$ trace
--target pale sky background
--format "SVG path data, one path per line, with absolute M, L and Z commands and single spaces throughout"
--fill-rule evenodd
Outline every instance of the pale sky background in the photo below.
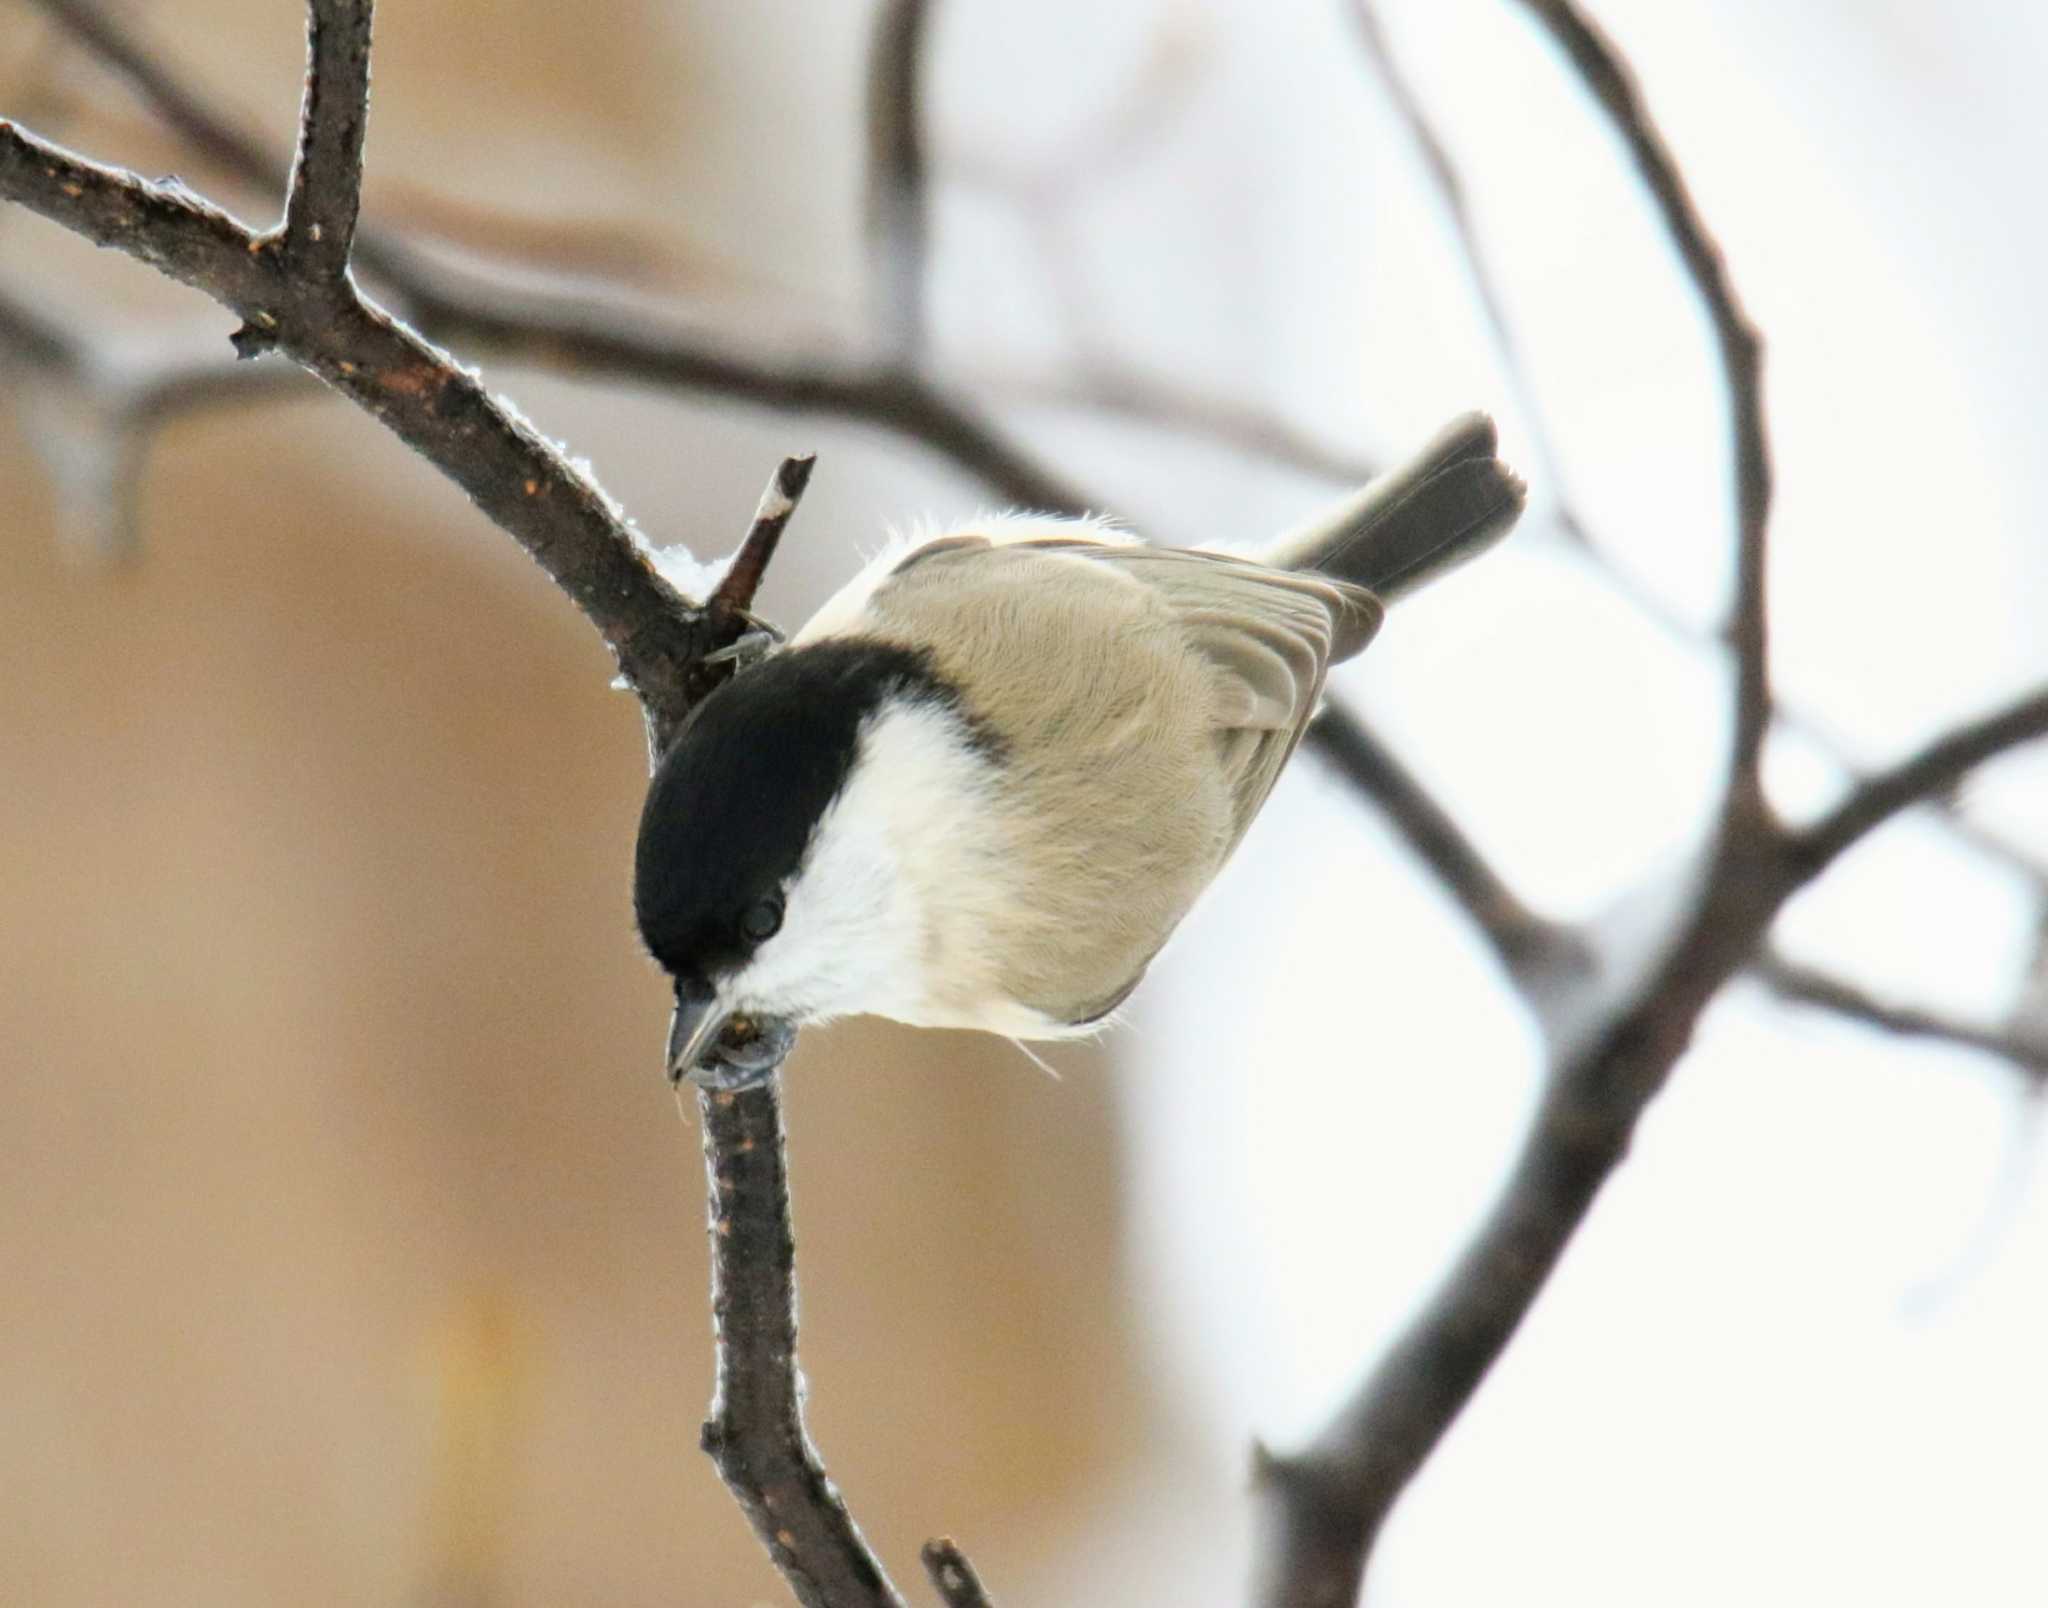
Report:
M 1717 1006 L 1533 1319 L 1392 1523 L 1371 1578 L 1374 1603 L 2038 1603 L 2048 1482 L 2048 1190 L 2020 1081 L 1979 1058 L 1875 1039 L 1738 989 Z M 2039 304 L 2048 244 L 2032 195 L 2045 146 L 2038 99 L 2048 31 L 2037 8 L 1615 0 L 1597 9 L 1630 53 L 1768 343 L 1778 483 L 1771 572 L 1778 684 L 1857 753 L 1879 760 L 2048 671 L 2048 556 L 2031 521 L 2048 350 Z M 1139 1204 L 1131 1262 L 1151 1295 L 1150 1328 L 1192 1435 L 1168 1457 L 1200 1517 L 1181 1520 L 1188 1590 L 1228 1601 L 1245 1441 L 1305 1433 L 1408 1312 L 1493 1194 L 1532 1100 L 1537 1045 L 1477 943 L 1373 821 L 1310 762 L 1297 766 L 1227 875 L 1156 968 L 1119 1039 Z M 1184 110 L 1092 183 L 1067 240 L 1092 307 L 1090 343 L 1191 384 L 1266 397 L 1318 432 L 1406 443 L 1461 406 L 1489 405 L 1549 499 L 1433 200 L 1336 6 L 1179 9 L 1194 79 Z M 1726 585 L 1729 517 L 1722 395 L 1701 315 L 1619 150 L 1514 6 L 1448 0 L 1385 7 L 1392 39 L 1458 157 L 1578 506 L 1604 549 L 1679 617 L 1711 623 Z M 1592 914 L 1697 836 L 1717 778 L 1725 680 L 1546 540 L 1536 518 L 1509 550 L 1400 613 L 1337 691 L 1378 719 L 1531 900 L 1560 916 Z M 1924 818 L 1887 832 L 1787 914 L 1787 944 L 1884 988 L 1989 1018 L 2009 1004 L 2036 911 Z M 1136 73 L 1159 10 L 1056 7 L 1000 16 L 964 8 L 942 33 L 937 138 L 973 154 L 1054 152 Z M 942 309 L 1038 351 L 1062 323 L 1008 272 L 1024 249 L 1014 223 L 971 201 L 942 209 Z M 1162 525 L 1222 541 L 1298 512 L 1304 490 L 1172 465 L 1153 478 Z M 1980 790 L 2004 822 L 2048 849 L 2048 767 L 2028 762 Z M 1771 777 L 1784 808 L 1810 811 L 1841 784 L 1828 765 L 1780 744 Z M 1020 128 L 1014 98 L 974 92 L 999 70 L 1062 88 L 1072 117 Z M 1136 434 L 1079 452 L 1146 453 Z

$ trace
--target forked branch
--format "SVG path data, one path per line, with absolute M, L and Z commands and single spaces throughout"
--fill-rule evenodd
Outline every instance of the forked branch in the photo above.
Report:
M 1605 963 L 1538 979 L 1549 991 L 1531 1000 L 1550 1033 L 1552 1061 L 1546 1095 L 1500 1198 L 1433 1298 L 1319 1435 L 1299 1454 L 1261 1457 L 1258 1476 L 1269 1522 L 1254 1595 L 1263 1608 L 1340 1608 L 1356 1599 L 1368 1555 L 1396 1501 L 1505 1349 L 1628 1146 L 1636 1124 L 1670 1075 L 1707 1003 L 1758 952 L 1782 903 L 1883 818 L 1943 790 L 1973 766 L 2048 729 L 2048 695 L 2039 695 L 1965 728 L 1858 790 L 1832 815 L 1797 837 L 1782 831 L 1763 805 L 1759 773 L 1762 743 L 1773 714 L 1768 668 L 1765 568 L 1771 477 L 1761 393 L 1761 342 L 1740 306 L 1720 255 L 1621 55 L 1570 0 L 1519 0 L 1549 31 L 1628 149 L 1717 332 L 1728 392 L 1736 491 L 1736 583 L 1729 632 L 1736 659 L 1735 728 L 1720 836 L 1710 855 L 1635 901 L 1668 910 L 1664 932 L 1605 943 L 1597 930 L 1583 937 Z M 1492 932 L 1483 910 L 1498 902 L 1461 853 L 1445 874 Z M 1631 966 L 1632 953 L 1648 945 L 1657 962 Z

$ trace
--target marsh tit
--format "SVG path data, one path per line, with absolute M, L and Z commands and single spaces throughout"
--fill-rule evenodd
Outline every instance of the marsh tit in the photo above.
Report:
M 1383 608 L 1504 536 L 1523 508 L 1524 486 L 1496 457 L 1493 423 L 1477 413 L 1456 420 L 1413 459 L 1255 558 L 1148 547 L 1097 520 L 1005 515 L 884 551 L 780 648 L 736 675 L 695 709 L 657 766 L 639 828 L 635 908 L 644 943 L 676 984 L 669 1073 L 715 1089 L 741 1088 L 772 1075 L 801 1025 L 851 1013 L 1042 1040 L 1089 1034 L 1121 1003 L 1251 824 L 1317 708 L 1328 667 L 1361 651 L 1381 624 Z

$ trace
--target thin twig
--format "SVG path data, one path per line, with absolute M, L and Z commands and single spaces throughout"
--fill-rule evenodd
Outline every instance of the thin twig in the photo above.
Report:
M 76 552 L 106 560 L 129 560 L 141 552 L 138 487 L 153 432 L 169 418 L 204 409 L 311 391 L 311 382 L 298 370 L 282 366 L 238 364 L 228 353 L 201 352 L 189 340 L 173 339 L 137 350 L 107 349 L 0 288 L 0 373 L 18 365 L 38 371 L 42 383 L 24 388 L 18 402 L 28 443 L 37 451 L 58 493 L 65 540 Z
M 1556 966 L 1578 947 L 1569 930 L 1544 919 L 1528 908 L 1400 758 L 1349 711 L 1332 702 L 1309 728 L 1308 745 L 1379 808 L 1390 824 L 1429 869 L 1490 944 L 1510 979 L 1538 1009 L 1556 988 Z
M 1263 1608 L 1334 1608 L 1355 1601 L 1369 1552 L 1394 1504 L 1507 1345 L 1628 1145 L 1636 1124 L 1682 1054 L 1701 1009 L 1756 948 L 1785 897 L 1820 865 L 1795 866 L 1761 806 L 1759 755 L 1770 717 L 1762 573 L 1770 478 L 1759 391 L 1760 344 L 1741 312 L 1716 250 L 1620 58 L 1565 0 L 1521 0 L 1560 38 L 1575 69 L 1628 145 L 1716 327 L 1722 346 L 1734 424 L 1739 516 L 1734 642 L 1737 656 L 1736 736 L 1722 837 L 1701 878 L 1682 872 L 1653 901 L 1675 912 L 1649 951 L 1662 957 L 1628 987 L 1603 998 L 1629 970 L 1619 965 L 1588 968 L 1553 1000 L 1548 1018 L 1556 1059 L 1542 1108 L 1499 1200 L 1432 1299 L 1359 1388 L 1303 1452 L 1259 1461 L 1268 1527 L 1254 1590 Z
M 269 194 L 283 186 L 288 170 L 286 163 L 262 141 L 217 111 L 202 93 L 169 68 L 161 56 L 128 27 L 91 0 L 34 0 L 44 11 L 104 63 L 125 77 L 158 116 L 205 160 Z
M 1225 448 L 1239 455 L 1345 487 L 1356 487 L 1374 478 L 1382 466 L 1365 454 L 1328 444 L 1274 412 L 1254 404 L 1204 393 L 1144 372 L 1119 360 L 1099 356 L 1079 358 L 1072 376 L 1028 374 L 981 365 L 965 365 L 958 371 L 962 384 L 1014 404 L 1081 412 Z
M 576 602 L 614 651 L 620 670 L 666 729 L 686 711 L 683 673 L 699 656 L 701 615 L 658 578 L 617 509 L 590 479 L 480 385 L 479 380 L 352 290 L 338 299 L 330 286 L 303 286 L 264 237 L 176 183 L 155 184 L 123 171 L 93 163 L 0 120 L 0 198 L 14 200 L 99 244 L 115 247 L 212 296 L 287 355 L 372 414 L 464 488 L 490 518 L 510 532 Z
M 296 152 L 282 152 L 213 103 L 197 85 L 180 74 L 129 25 L 92 0 L 32 0 L 76 40 L 127 81 L 141 99 L 207 163 L 259 194 L 270 195 L 288 183 L 297 165 Z M 403 273 L 415 255 L 388 236 L 357 228 L 352 248 L 355 261 L 389 279 Z
M 628 321 L 578 298 L 490 286 L 474 276 L 437 268 L 408 270 L 402 285 L 410 315 L 437 337 L 485 349 L 504 359 L 591 377 L 716 396 L 782 413 L 835 417 L 883 429 L 943 457 L 1019 508 L 1077 514 L 1088 506 L 1079 492 L 973 409 L 935 383 L 904 369 L 811 357 L 773 359 L 643 317 Z
M 709 1189 L 712 1302 L 716 1341 L 716 1388 L 702 1443 L 777 1566 L 806 1608 L 905 1608 L 822 1467 L 804 1426 L 796 1348 L 794 1256 L 778 1088 L 773 1082 L 743 1092 L 697 1092 Z
M 899 363 L 914 364 L 926 339 L 925 285 L 929 235 L 929 187 L 922 132 L 921 68 L 932 7 L 930 0 L 886 0 L 874 28 L 869 57 L 866 122 L 868 136 L 867 227 L 875 317 L 883 346 Z
M 993 1608 L 993 1604 L 973 1568 L 956 1543 L 949 1538 L 939 1538 L 928 1542 L 922 1550 L 922 1561 L 946 1608 Z
M 1369 58 L 1439 198 L 1471 280 L 1472 287 L 1519 408 L 1543 479 L 1547 482 L 1559 535 L 1578 546 L 1589 543 L 1585 527 L 1566 497 L 1561 464 L 1550 436 L 1548 422 L 1523 358 L 1492 263 L 1471 212 L 1465 183 L 1456 163 L 1393 50 L 1374 0 L 1353 0 L 1348 9 Z
M 2013 747 L 2048 734 L 2048 687 L 2041 687 L 2000 709 L 1952 730 L 1897 766 L 1864 779 L 1834 810 L 1793 836 L 1793 851 L 1802 866 L 1823 867 L 1871 831 L 1903 811 L 1942 797 L 1979 765 Z
M 1736 294 L 1722 251 L 1706 227 L 1678 163 L 1646 107 L 1633 71 L 1609 38 L 1569 0 L 1518 0 L 1550 33 L 1631 154 L 1716 333 L 1728 394 L 1737 522 L 1735 595 L 1727 628 L 1737 658 L 1730 809 L 1752 810 L 1760 800 L 1759 758 L 1771 716 L 1766 598 L 1767 528 L 1773 487 L 1762 391 L 1763 342 Z
M 805 491 L 816 463 L 815 453 L 784 457 L 763 493 L 747 533 L 728 570 L 706 602 L 706 614 L 715 624 L 728 622 L 748 613 L 781 538 Z
M 693 667 L 687 682 L 692 702 L 701 699 L 734 674 L 738 665 L 728 650 L 750 631 L 767 631 L 751 612 L 754 597 L 782 536 L 808 484 L 816 461 L 815 454 L 784 457 L 765 489 L 747 534 L 729 567 L 704 605 L 706 657 Z
M 1766 949 L 1751 966 L 1751 973 L 1783 1000 L 1831 1012 L 1890 1035 L 1925 1039 L 1979 1052 L 2008 1062 L 2038 1086 L 2048 1084 L 2048 1040 L 1968 1023 L 1924 1008 L 1885 1001 L 1863 989 L 1817 969 L 1794 962 L 1775 949 Z
M 717 396 L 783 412 L 837 417 L 887 430 L 951 461 L 1018 507 L 1066 514 L 1086 511 L 1086 499 L 962 401 L 891 359 L 875 362 L 838 356 L 768 357 L 647 316 L 624 317 L 581 296 L 508 285 L 484 274 L 435 263 L 378 230 L 359 229 L 355 257 L 396 294 L 409 321 L 430 337 L 545 369 Z M 262 187 L 285 167 L 147 50 L 89 0 L 37 0 L 84 42 L 122 70 L 152 105 L 246 182 Z

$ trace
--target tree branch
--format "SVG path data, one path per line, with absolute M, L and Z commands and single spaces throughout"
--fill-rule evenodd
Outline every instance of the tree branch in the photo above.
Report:
M 1901 1037 L 1921 1038 L 1983 1053 L 2008 1062 L 2038 1087 L 2048 1085 L 2048 1040 L 2016 1031 L 2003 1031 L 1967 1023 L 1929 1010 L 1885 1001 L 1856 986 L 1793 961 L 1774 949 L 1766 949 L 1751 966 L 1751 973 L 1782 1000 L 1830 1012 L 1882 1032 Z
M 175 74 L 133 33 L 91 0 L 34 0 L 53 20 L 128 82 L 171 128 L 204 159 L 263 191 L 274 191 L 284 179 L 288 168 L 259 140 L 214 110 L 198 91 Z
M 115 247 L 208 294 L 240 316 L 247 327 L 373 415 L 460 485 L 487 515 L 513 535 L 582 609 L 614 652 L 620 670 L 667 731 L 686 711 L 683 674 L 705 650 L 701 613 L 659 579 L 615 506 L 585 475 L 484 389 L 478 379 L 350 288 L 338 301 L 331 286 L 301 284 L 274 243 L 174 182 L 158 184 L 86 160 L 0 120 L 0 199 L 14 200 L 98 244 Z
M 885 364 L 875 367 L 821 358 L 780 358 L 715 344 L 684 328 L 662 329 L 577 298 L 532 292 L 438 266 L 381 233 L 359 230 L 356 256 L 403 296 L 415 323 L 431 334 L 488 350 L 505 359 L 583 376 L 723 397 L 774 410 L 836 417 L 882 428 L 935 452 L 1018 506 L 1070 514 L 1107 505 L 1045 469 L 1005 435 L 938 386 Z M 1188 397 L 1120 370 L 1096 369 L 1086 389 L 1014 387 L 1026 401 L 1099 409 L 1142 424 L 1200 435 L 1349 485 L 1371 478 L 1374 465 L 1320 446 L 1284 423 L 1238 405 Z M 286 168 L 90 0 L 35 1 L 132 84 L 157 112 L 208 158 L 256 185 L 270 185 Z M 2011 843 L 1996 840 L 1943 806 L 1951 826 L 2048 888 L 2048 878 Z M 1653 602 L 1634 588 L 1629 595 L 1646 608 Z
M 885 348 L 906 365 L 916 360 L 926 339 L 924 299 L 929 235 L 928 183 L 922 135 L 921 61 L 932 7 L 929 0 L 885 0 L 874 32 L 869 61 L 866 126 L 868 134 L 867 225 L 876 321 Z
M 803 1425 L 796 1345 L 794 1262 L 778 1081 L 740 1092 L 697 1091 L 709 1187 L 712 1300 L 717 1356 L 716 1388 L 702 1444 L 804 1608 L 903 1608 L 903 1601 L 869 1548 L 816 1455 Z
M 1677 162 L 1647 109 L 1633 72 L 1616 47 L 1571 0 L 1517 0 L 1545 27 L 1626 145 L 1714 328 L 1728 391 L 1737 516 L 1736 586 L 1727 630 L 1736 654 L 1735 726 L 1731 760 L 1731 808 L 1754 808 L 1760 801 L 1759 758 L 1771 716 L 1766 605 L 1766 541 L 1773 482 L 1762 397 L 1763 343 L 1737 296 L 1721 250 L 1706 227 Z
M 706 602 L 706 615 L 730 625 L 737 624 L 751 609 L 757 591 L 782 536 L 807 487 L 816 462 L 814 453 L 785 457 L 762 495 L 749 530 L 727 573 Z
M 296 271 L 316 282 L 339 282 L 347 270 L 359 211 L 370 61 L 372 10 L 371 0 L 311 0 L 308 10 L 310 63 L 303 100 L 300 134 L 281 233 L 283 253 Z
M 733 635 L 809 466 L 786 463 L 712 620 L 659 581 L 624 519 L 600 492 L 455 364 L 362 299 L 346 278 L 365 112 L 369 9 L 355 0 L 312 0 L 311 59 L 300 148 L 285 228 L 263 237 L 188 192 L 84 161 L 7 123 L 0 123 L 0 194 L 205 291 L 243 317 L 244 325 L 368 409 L 451 476 L 529 549 L 604 635 L 649 712 L 651 740 L 661 743 L 687 710 L 693 672 L 720 635 Z M 811 1453 L 802 1428 L 795 1373 L 793 1263 L 778 1101 L 772 1087 L 738 1096 L 707 1096 L 702 1110 L 713 1186 L 714 1306 L 719 1328 L 719 1384 L 705 1443 L 808 1608 L 894 1608 L 900 1604 Z M 7 318 L 0 331 L 47 365 L 75 359 L 55 330 L 28 318 Z
M 1300 1454 L 1259 1460 L 1268 1531 L 1254 1597 L 1265 1608 L 1332 1608 L 1355 1601 L 1368 1554 L 1395 1502 L 1504 1350 L 1628 1146 L 1636 1125 L 1688 1044 L 1699 1013 L 1756 948 L 1784 900 L 1812 871 L 1796 866 L 1763 808 L 1759 772 L 1762 741 L 1771 716 L 1763 575 L 1770 483 L 1760 395 L 1761 343 L 1740 309 L 1723 264 L 1623 60 L 1567 0 L 1521 0 L 1563 46 L 1574 70 L 1626 142 L 1715 326 L 1730 393 L 1738 503 L 1737 582 L 1731 632 L 1737 660 L 1736 730 L 1721 837 L 1706 866 L 1639 895 L 1632 905 L 1668 908 L 1646 968 L 1635 958 L 1644 936 L 1631 930 L 1608 944 L 1608 965 L 1588 969 L 1556 999 L 1546 1018 L 1554 1055 L 1546 1096 L 1501 1196 L 1430 1302 L 1324 1430 Z
M 1792 885 L 1757 835 L 1732 831 L 1703 877 L 1683 876 L 1661 894 L 1684 913 L 1682 926 L 1647 973 L 1631 963 L 1641 934 L 1617 930 L 1601 947 L 1607 960 L 1561 1000 L 1551 1019 L 1554 1058 L 1544 1098 L 1500 1196 L 1435 1293 L 1326 1427 L 1298 1454 L 1262 1457 L 1257 1468 L 1267 1527 L 1253 1601 L 1263 1608 L 1337 1608 L 1355 1601 L 1367 1558 L 1394 1505 L 1507 1346 L 1627 1149 L 1637 1123 L 1687 1046 L 1700 1012 L 1751 953 Z
M 23 390 L 19 403 L 26 434 L 58 492 L 66 541 L 79 551 L 114 560 L 130 558 L 140 551 L 137 488 L 152 431 L 166 419 L 183 413 L 304 390 L 309 382 L 297 369 L 237 364 L 226 352 L 214 358 L 177 339 L 139 352 L 104 349 L 0 288 L 0 360 L 0 371 L 16 363 L 38 371 L 44 383 Z
M 754 598 L 783 533 L 807 487 L 816 461 L 814 454 L 785 457 L 765 489 L 748 532 L 726 572 L 704 605 L 707 633 L 725 644 L 736 644 L 748 632 L 773 632 L 750 613 Z M 710 653 L 691 670 L 688 688 L 692 701 L 700 700 L 736 672 L 736 654 L 728 649 Z
M 939 1538 L 927 1543 L 922 1552 L 922 1561 L 946 1608 L 993 1608 L 993 1604 L 973 1568 L 957 1545 L 950 1538 Z
M 1899 765 L 1865 779 L 1830 813 L 1792 836 L 1792 852 L 1806 878 L 1811 877 L 1873 830 L 1904 810 L 1939 799 L 1981 764 L 2018 745 L 2048 735 L 2048 685 L 2032 691 L 2003 708 L 1953 730 Z
M 1869 830 L 1903 809 L 1959 782 L 1977 765 L 2048 733 L 2048 688 L 1953 732 L 1894 769 L 1871 779 L 1813 828 L 1787 834 L 1760 815 L 1731 816 L 1706 864 L 1624 904 L 1606 932 L 1590 935 L 1605 960 L 1566 992 L 1549 1018 L 1555 1054 L 1545 1097 L 1502 1195 L 1431 1301 L 1336 1417 L 1300 1455 L 1264 1458 L 1260 1470 L 1270 1516 L 1268 1563 L 1256 1601 L 1273 1608 L 1352 1602 L 1372 1544 L 1396 1500 L 1506 1347 L 1608 1178 L 1627 1153 L 1636 1125 L 1688 1046 L 1699 1016 L 1728 980 L 1755 959 L 1784 903 Z M 1645 942 L 1632 905 L 1677 910 L 1668 938 L 1651 942 L 1652 964 L 1641 963 Z M 1839 1005 L 1853 997 L 1847 984 L 1823 983 Z
M 1577 545 L 1588 545 L 1587 531 L 1565 495 L 1563 471 L 1504 302 L 1493 266 L 1471 213 L 1465 185 L 1456 163 L 1391 47 L 1375 0 L 1353 0 L 1348 9 L 1362 43 L 1440 201 L 1471 280 L 1472 289 L 1524 419 L 1543 479 L 1549 481 L 1558 533 Z
M 282 290 L 276 265 L 260 248 L 260 238 L 223 211 L 188 191 L 174 179 L 155 184 L 118 169 L 99 167 L 0 118 L 0 198 L 18 201 L 93 243 L 118 249 L 185 283 L 199 287 L 239 312 L 276 298 Z
M 1543 919 L 1525 905 L 1400 758 L 1350 712 L 1332 702 L 1309 727 L 1308 744 L 1373 803 L 1474 924 L 1525 998 L 1540 1010 L 1556 994 L 1559 970 L 1588 963 L 1572 931 Z

